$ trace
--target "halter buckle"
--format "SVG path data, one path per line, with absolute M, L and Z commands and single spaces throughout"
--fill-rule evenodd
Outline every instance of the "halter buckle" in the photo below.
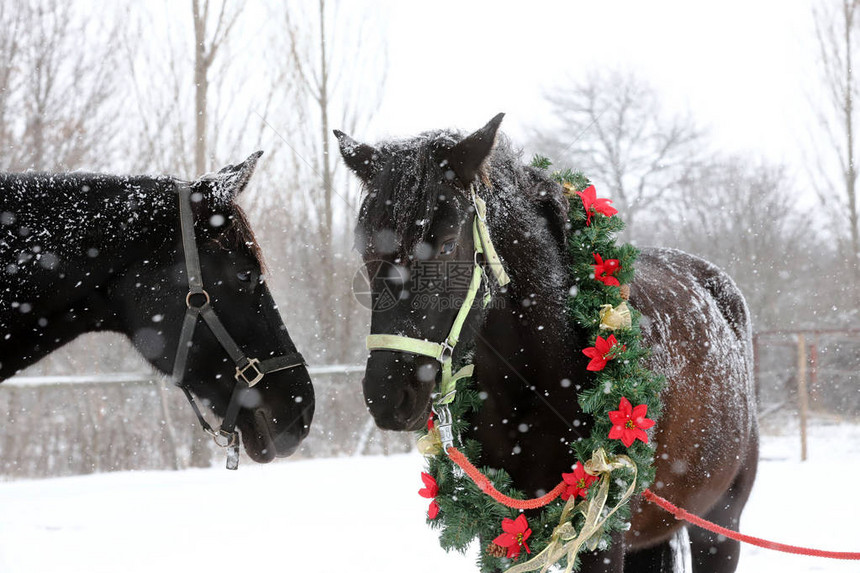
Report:
M 249 387 L 253 387 L 257 383 L 264 377 L 264 373 L 258 368 L 259 360 L 255 358 L 250 358 L 248 364 L 243 367 L 236 366 L 236 370 L 235 379 L 239 382 L 245 382 Z M 253 377 L 249 378 L 246 374 L 249 369 L 253 369 Z

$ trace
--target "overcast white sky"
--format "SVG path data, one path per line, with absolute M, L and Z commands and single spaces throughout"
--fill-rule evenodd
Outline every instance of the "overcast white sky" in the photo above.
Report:
M 811 123 L 809 87 L 817 83 L 810 0 L 723 0 L 719 2 L 661 1 L 583 1 L 555 2 L 544 0 L 525 2 L 442 0 L 430 2 L 389 2 L 385 4 L 390 65 L 383 103 L 371 125 L 372 134 L 355 134 L 358 139 L 369 140 L 444 127 L 476 129 L 501 110 L 508 114 L 502 127 L 515 139 L 533 125 L 545 125 L 550 119 L 541 95 L 547 89 L 601 65 L 633 70 L 656 86 L 670 110 L 689 110 L 696 119 L 710 128 L 718 150 L 739 151 L 797 164 Z

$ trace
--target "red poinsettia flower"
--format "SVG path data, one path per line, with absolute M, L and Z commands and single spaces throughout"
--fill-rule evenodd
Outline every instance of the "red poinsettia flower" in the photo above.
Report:
M 597 476 L 593 476 L 585 472 L 584 467 L 580 462 L 577 462 L 573 469 L 573 473 L 563 473 L 562 477 L 567 486 L 565 490 L 561 495 L 562 500 L 567 500 L 571 497 L 575 497 L 580 496 L 584 498 L 586 497 L 588 489 L 593 482 L 597 480 Z
M 593 254 L 596 264 L 592 265 L 594 269 L 594 278 L 608 286 L 620 286 L 620 282 L 613 275 L 621 268 L 619 260 L 615 259 L 608 259 L 604 261 L 601 255 L 594 253 Z
M 626 447 L 630 447 L 637 438 L 647 444 L 648 442 L 648 436 L 645 431 L 655 425 L 655 421 L 647 418 L 647 405 L 643 404 L 638 405 L 634 408 L 630 402 L 626 397 L 622 397 L 620 401 L 618 410 L 609 412 L 609 417 L 613 425 L 608 435 L 609 439 L 620 439 Z
M 422 472 L 421 477 L 425 487 L 418 491 L 419 495 L 425 498 L 432 500 L 428 509 L 428 519 L 435 519 L 438 515 L 440 508 L 437 501 L 435 499 L 438 493 L 438 486 L 436 480 L 429 474 L 425 472 Z
M 506 557 L 516 559 L 523 548 L 530 554 L 530 549 L 526 542 L 532 532 L 528 525 L 527 519 L 524 514 L 521 514 L 514 520 L 505 517 L 502 521 L 502 528 L 504 532 L 494 539 L 495 544 L 507 549 Z
M 616 357 L 617 354 L 627 348 L 623 345 L 618 346 L 618 342 L 614 335 L 610 335 L 605 339 L 598 335 L 596 339 L 594 347 L 585 348 L 582 352 L 591 359 L 586 369 L 590 371 L 600 371 L 604 369 L 608 361 Z
M 586 225 L 589 227 L 592 213 L 600 213 L 609 217 L 619 212 L 615 208 L 611 206 L 612 200 L 604 198 L 596 198 L 596 188 L 592 185 L 581 192 L 577 191 L 577 195 L 582 199 L 583 205 L 587 214 L 587 220 Z

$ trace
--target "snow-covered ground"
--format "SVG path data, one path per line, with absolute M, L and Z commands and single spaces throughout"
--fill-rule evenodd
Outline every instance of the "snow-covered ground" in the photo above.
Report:
M 422 459 L 416 454 L 387 457 L 345 458 L 287 462 L 266 466 L 243 465 L 237 473 L 219 469 L 172 472 L 132 472 L 36 481 L 0 483 L 0 573 L 115 573 L 201 571 L 425 572 L 474 573 L 474 555 L 446 554 L 439 549 L 433 532 L 423 524 L 427 501 L 417 495 Z M 759 479 L 741 526 L 744 532 L 782 542 L 843 551 L 860 551 L 860 499 L 856 487 L 860 473 L 860 425 L 818 423 L 812 429 L 809 444 L 810 460 L 799 462 L 799 441 L 794 433 L 764 439 Z M 858 572 L 860 564 L 780 554 L 748 546 L 743 551 L 739 572 Z

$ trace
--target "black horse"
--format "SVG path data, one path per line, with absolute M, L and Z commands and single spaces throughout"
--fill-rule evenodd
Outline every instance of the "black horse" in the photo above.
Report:
M 263 278 L 262 256 L 246 217 L 234 199 L 247 186 L 261 151 L 241 163 L 189 183 L 167 177 L 123 177 L 90 173 L 30 174 L 0 174 L 0 382 L 85 332 L 116 331 L 124 334 L 147 360 L 163 373 L 175 373 L 174 379 L 220 416 L 231 416 L 240 430 L 247 454 L 258 463 L 292 454 L 308 432 L 314 410 L 314 393 L 307 370 L 290 337 Z M 273 359 L 281 363 L 260 379 L 260 374 Z M 191 328 L 199 314 L 210 327 Z M 237 436 L 230 427 L 225 440 Z M 186 212 L 185 224 L 180 223 L 182 209 Z
M 356 245 L 368 266 L 368 274 L 380 281 L 372 295 L 396 289 L 390 310 L 374 305 L 370 333 L 398 335 L 441 343 L 451 329 L 463 292 L 462 288 L 439 289 L 430 298 L 410 290 L 429 283 L 410 279 L 427 273 L 429 266 L 462 261 L 471 273 L 475 249 L 472 226 L 475 215 L 469 189 L 473 184 L 487 204 L 486 224 L 511 281 L 506 289 L 493 282 L 494 303 L 484 310 L 475 303 L 453 354 L 454 364 L 470 358 L 484 401 L 465 438 L 476 438 L 484 447 L 478 464 L 506 469 L 518 489 L 534 497 L 552 488 L 575 461 L 568 444 L 590 434 L 590 421 L 577 402 L 577 390 L 589 382 L 583 348 L 589 345 L 584 333 L 570 326 L 564 302 L 572 285 L 566 246 L 568 201 L 546 170 L 525 166 L 504 136 L 496 134 L 502 115 L 469 136 L 443 130 L 370 147 L 336 131 L 344 159 L 367 189 L 356 230 Z M 662 397 L 664 412 L 653 438 L 656 445 L 656 478 L 652 489 L 673 502 L 726 527 L 736 527 L 755 478 L 758 452 L 757 425 L 752 374 L 751 329 L 745 302 L 730 278 L 708 263 L 676 250 L 644 249 L 639 258 L 630 301 L 642 314 L 643 342 L 653 350 L 649 366 L 669 381 Z M 378 348 L 368 358 L 363 388 L 368 407 L 379 427 L 395 430 L 417 430 L 427 419 L 440 364 L 433 358 Z M 582 554 L 582 571 L 671 571 L 670 541 L 682 525 L 653 505 L 634 498 L 632 528 L 625 534 L 616 534 L 611 549 Z M 695 573 L 735 571 L 740 545 L 693 527 L 689 532 Z M 450 269 L 438 280 L 451 281 Z M 393 273 L 400 281 L 385 280 Z

